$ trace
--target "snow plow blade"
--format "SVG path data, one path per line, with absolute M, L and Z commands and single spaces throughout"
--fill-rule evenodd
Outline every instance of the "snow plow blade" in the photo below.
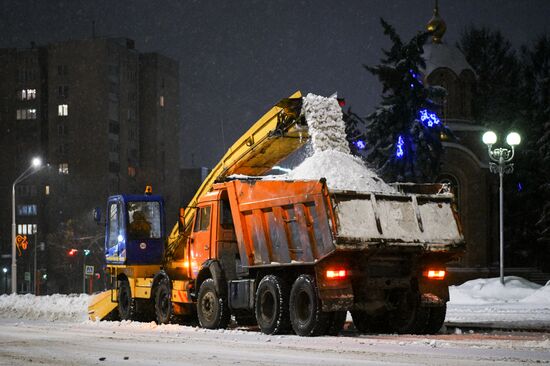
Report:
M 93 321 L 106 319 L 117 307 L 117 303 L 112 301 L 112 299 L 116 299 L 116 290 L 108 290 L 103 292 L 93 295 L 89 301 L 88 310 L 89 319 Z

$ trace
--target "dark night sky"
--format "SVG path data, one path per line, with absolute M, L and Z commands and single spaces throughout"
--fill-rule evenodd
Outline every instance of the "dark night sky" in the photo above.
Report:
M 135 39 L 137 50 L 161 52 L 180 62 L 182 111 L 182 167 L 189 167 L 194 155 L 194 165 L 213 165 L 229 145 L 278 100 L 297 90 L 327 95 L 337 91 L 355 111 L 366 115 L 378 101 L 381 86 L 362 68 L 362 64 L 376 64 L 381 56 L 380 48 L 388 45 L 388 40 L 382 33 L 378 18 L 383 17 L 396 27 L 399 33 L 407 39 L 423 28 L 432 15 L 433 0 L 331 0 L 253 0 L 200 1 L 60 0 L 2 0 L 2 18 L 0 23 L 1 47 L 26 47 L 34 40 L 38 45 L 62 40 L 85 38 L 91 36 L 92 20 L 96 20 L 96 34 L 100 36 L 122 36 Z M 549 33 L 550 0 L 440 0 L 440 12 L 447 24 L 446 41 L 453 44 L 467 25 L 482 25 L 501 30 L 515 45 L 531 42 L 538 34 Z M 225 136 L 222 140 L 222 123 Z

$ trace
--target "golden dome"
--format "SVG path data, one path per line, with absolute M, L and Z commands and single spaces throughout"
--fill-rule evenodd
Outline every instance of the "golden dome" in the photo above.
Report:
M 441 43 L 441 40 L 446 31 L 446 24 L 439 14 L 438 0 L 436 0 L 435 5 L 433 12 L 433 16 L 428 23 L 426 27 L 427 31 L 432 32 L 432 43 Z

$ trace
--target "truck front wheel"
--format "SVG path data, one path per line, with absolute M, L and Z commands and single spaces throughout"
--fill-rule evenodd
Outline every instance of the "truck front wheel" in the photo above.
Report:
M 230 320 L 230 312 L 226 301 L 218 293 L 213 279 L 209 278 L 202 283 L 199 290 L 197 304 L 197 313 L 200 326 L 204 328 L 213 329 L 226 328 Z
M 170 282 L 167 278 L 163 278 L 159 283 L 156 288 L 155 297 L 155 311 L 156 319 L 158 324 L 168 324 L 172 317 L 172 310 L 171 293 Z
M 318 296 L 318 289 L 313 276 L 304 274 L 296 279 L 292 287 L 290 297 L 290 304 L 289 308 L 292 327 L 296 334 L 302 336 L 316 336 L 323 335 L 327 330 L 329 325 L 330 317 L 329 313 L 322 311 L 321 302 Z
M 283 334 L 289 331 L 290 327 L 290 321 L 288 307 L 288 289 L 284 280 L 278 276 L 270 275 L 263 277 L 259 284 L 256 292 L 255 305 L 255 312 L 257 323 L 261 330 L 265 334 Z
M 131 295 L 131 291 L 129 283 L 127 280 L 120 280 L 118 283 L 118 292 L 117 296 L 118 306 L 118 310 L 119 316 L 121 320 L 136 320 L 136 304 L 134 300 Z

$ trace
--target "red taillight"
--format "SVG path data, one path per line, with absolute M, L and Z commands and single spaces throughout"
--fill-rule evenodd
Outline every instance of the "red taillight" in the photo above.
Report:
M 446 272 L 445 270 L 437 269 L 429 269 L 424 272 L 424 276 L 430 279 L 438 280 L 442 280 L 445 278 Z
M 328 270 L 326 271 L 326 275 L 327 279 L 342 279 L 347 277 L 348 273 L 348 271 L 344 269 L 340 269 L 336 270 Z

